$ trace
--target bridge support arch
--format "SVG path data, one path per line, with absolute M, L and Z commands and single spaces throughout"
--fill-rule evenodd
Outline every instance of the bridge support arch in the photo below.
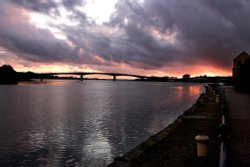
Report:
M 113 75 L 113 81 L 116 81 L 116 75 Z
M 145 81 L 145 77 L 139 77 L 139 79 L 143 81 L 144 79 Z
M 80 75 L 80 81 L 81 81 L 85 80 L 83 79 L 83 75 Z

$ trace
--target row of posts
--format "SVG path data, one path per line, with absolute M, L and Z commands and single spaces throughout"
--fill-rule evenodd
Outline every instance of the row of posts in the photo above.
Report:
M 228 165 L 228 156 L 230 137 L 230 128 L 228 118 L 229 120 L 226 106 L 225 95 L 225 90 L 223 86 L 217 85 L 212 85 L 213 92 L 215 96 L 215 100 L 218 104 L 220 108 L 220 119 L 221 119 L 219 127 L 218 142 L 220 147 L 219 162 L 219 167 L 227 167 Z M 198 135 L 194 138 L 197 142 L 197 156 L 200 157 L 206 157 L 207 155 L 207 145 L 209 138 L 208 136 L 204 135 Z M 208 87 L 204 87 L 206 88 L 204 94 L 207 91 Z
M 207 155 L 207 146 L 209 139 L 210 138 L 206 135 L 197 135 L 195 138 L 195 139 L 197 143 L 197 157 L 202 158 L 202 157 L 206 157 Z M 201 94 L 204 94 L 208 93 L 209 89 L 210 88 L 206 85 L 205 87 L 204 85 L 204 89 L 201 92 Z
M 226 105 L 225 94 L 225 90 L 223 86 L 217 86 L 216 89 L 216 102 L 218 102 L 220 106 L 220 111 L 221 123 L 219 126 L 219 131 L 218 138 L 220 146 L 219 165 L 219 167 L 227 167 L 228 165 L 228 156 L 230 137 L 230 132 L 231 130 L 229 124 L 229 119 Z

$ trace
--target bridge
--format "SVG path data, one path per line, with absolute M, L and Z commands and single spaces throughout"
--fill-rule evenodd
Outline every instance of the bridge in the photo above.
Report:
M 51 73 L 40 73 L 37 75 L 44 76 L 50 76 L 67 75 L 76 75 L 80 76 L 80 80 L 84 80 L 84 76 L 87 75 L 104 75 L 113 76 L 113 80 L 116 81 L 117 77 L 117 76 L 121 76 L 134 77 L 139 79 L 142 80 L 149 78 L 150 77 L 139 75 L 130 74 L 114 73 L 109 73 L 93 72 L 53 72 Z

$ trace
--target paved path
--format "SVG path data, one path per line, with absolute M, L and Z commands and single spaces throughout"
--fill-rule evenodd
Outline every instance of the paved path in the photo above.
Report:
M 245 167 L 250 167 L 250 94 L 243 94 L 235 92 L 232 87 L 227 87 L 226 90 L 226 100 L 228 105 L 230 121 L 232 128 L 232 136 L 230 154 L 230 166 Z

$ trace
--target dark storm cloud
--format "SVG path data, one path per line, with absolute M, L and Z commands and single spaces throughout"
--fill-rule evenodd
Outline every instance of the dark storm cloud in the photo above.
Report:
M 33 1 L 27 0 L 10 0 L 10 2 L 14 3 L 23 7 L 34 10 L 34 11 L 45 12 L 47 13 L 48 12 L 53 9 L 56 9 L 58 5 L 54 0 L 45 0 L 47 1 L 41 0 L 31 0 Z
M 40 62 L 63 61 L 78 61 L 78 57 L 76 55 L 75 50 L 69 47 L 65 41 L 56 39 L 51 33 L 51 32 L 45 29 L 38 28 L 28 22 L 25 14 L 19 13 L 18 17 L 12 14 L 16 12 L 20 12 L 19 9 L 10 7 L 0 14 L 0 46 L 4 47 L 10 51 L 15 53 L 19 56 L 32 61 Z M 5 7 L 9 4 L 2 3 L 2 7 L 0 9 Z
M 228 5 L 228 1 L 220 1 L 220 3 L 214 0 L 204 1 L 197 0 L 187 1 L 176 1 L 170 0 L 164 3 L 160 0 L 145 1 L 146 11 L 150 11 L 152 17 L 153 13 L 155 17 L 160 19 L 163 29 L 166 29 L 176 27 L 179 34 L 178 39 L 181 43 L 181 48 L 182 54 L 178 56 L 184 60 L 190 59 L 207 61 L 222 66 L 229 66 L 234 56 L 244 49 L 249 49 L 248 44 L 249 37 L 245 35 L 239 36 L 238 31 L 248 33 L 246 30 L 240 30 L 246 22 L 244 18 L 250 17 L 249 8 L 244 6 L 242 1 L 238 1 L 234 4 Z M 222 14 L 223 10 L 229 12 L 229 15 Z M 239 17 L 232 17 L 236 12 Z
M 149 29 L 152 25 L 150 24 L 150 20 L 147 19 L 141 6 L 137 3 L 130 2 L 126 1 L 120 1 L 116 6 L 116 12 L 114 13 L 110 22 L 105 25 L 111 29 L 114 27 L 119 26 L 119 31 L 109 36 L 102 33 L 91 32 L 84 31 L 82 27 L 76 30 L 69 27 L 64 30 L 71 41 L 80 47 L 85 49 L 90 52 L 101 56 L 104 60 L 111 61 L 111 60 L 120 63 L 124 63 L 141 67 L 142 68 L 151 68 L 162 67 L 168 63 L 176 59 L 175 55 L 179 53 L 178 49 L 172 44 L 157 40 L 150 34 Z M 124 22 L 126 17 L 128 20 L 127 24 Z
M 76 6 L 83 5 L 85 4 L 85 0 L 63 0 L 59 1 L 51 0 L 17 0 L 10 0 L 10 2 L 14 3 L 26 8 L 36 11 L 42 12 L 46 12 L 52 9 L 56 9 L 57 8 L 61 5 L 65 6 L 67 8 L 74 8 Z
M 69 13 L 69 19 L 75 20 L 79 22 L 78 26 L 57 25 L 51 24 L 52 26 L 57 28 L 64 32 L 68 39 L 75 47 L 71 47 L 64 41 L 57 39 L 47 30 L 39 29 L 25 21 L 26 26 L 20 28 L 17 24 L 14 25 L 10 22 L 6 21 L 5 25 L 0 24 L 0 45 L 18 53 L 18 55 L 25 55 L 25 58 L 33 59 L 39 61 L 65 61 L 82 63 L 100 64 L 93 59 L 93 55 L 97 55 L 107 62 L 102 65 L 109 65 L 109 62 L 125 63 L 135 67 L 146 68 L 157 68 L 167 66 L 171 66 L 176 63 L 181 64 L 196 65 L 201 63 L 208 64 L 223 68 L 230 68 L 232 59 L 243 50 L 250 51 L 250 31 L 248 30 L 250 23 L 246 19 L 250 17 L 250 2 L 243 0 L 230 0 L 226 1 L 208 0 L 192 0 L 188 1 L 184 0 L 146 0 L 142 3 L 134 0 L 120 0 L 116 5 L 116 10 L 112 15 L 111 19 L 101 27 L 90 20 L 88 20 L 85 13 L 76 9 L 76 7 L 85 5 L 85 1 L 73 0 L 64 0 L 56 2 L 49 0 L 45 1 L 11 0 L 12 4 L 28 9 L 50 15 L 50 11 L 56 11 L 60 14 L 58 7 L 64 7 Z M 104 29 L 108 29 L 114 33 L 108 34 Z M 19 29 L 23 30 L 20 33 L 13 33 Z M 0 15 L 3 15 L 4 10 L 0 10 Z M 12 5 L 6 2 L 6 7 Z M 82 49 L 83 53 L 78 52 Z
M 80 12 L 80 11 L 74 8 L 77 6 L 84 6 L 85 4 L 85 0 L 62 0 L 58 1 L 50 0 L 31 0 L 33 1 L 27 0 L 10 0 L 10 2 L 20 7 L 22 7 L 31 10 L 35 12 L 40 12 L 49 15 L 53 17 L 57 16 L 61 16 L 61 14 L 59 10 L 57 10 L 61 7 L 67 8 L 69 12 L 70 10 L 70 13 L 68 13 L 69 17 L 69 19 L 78 20 L 84 21 L 86 18 L 85 14 Z
M 132 23 L 127 23 L 129 24 L 124 27 L 124 36 L 126 36 L 126 43 L 122 42 L 121 36 L 116 38 L 114 38 L 112 49 L 114 52 L 114 58 L 117 59 L 119 58 L 128 64 L 139 63 L 147 65 L 156 67 L 156 66 L 160 67 L 165 65 L 164 64 L 170 61 L 173 61 L 174 57 L 174 55 L 178 53 L 178 51 L 173 45 L 164 43 L 160 45 L 160 41 L 155 40 L 143 26 Z
M 164 4 L 161 0 L 155 1 L 145 1 L 145 5 L 146 11 L 150 11 L 155 14 L 155 17 L 160 18 L 162 26 L 165 29 L 176 27 L 178 34 L 178 41 L 180 41 L 182 54 L 178 56 L 184 60 L 198 60 L 205 61 L 220 66 L 229 67 L 233 57 L 243 50 L 249 50 L 249 36 L 246 27 L 248 26 L 244 18 L 248 18 L 250 16 L 249 9 L 249 2 L 241 1 L 229 1 L 220 1 L 220 3 L 214 0 L 204 1 L 197 0 L 187 1 L 168 1 Z M 245 34 L 240 36 L 239 32 Z M 234 16 L 236 13 L 237 17 Z
M 79 6 L 80 4 L 80 6 L 85 5 L 85 1 L 83 0 L 62 0 L 63 7 L 64 6 L 67 8 L 71 8 L 71 9 L 75 7 L 75 6 Z
M 33 29 L 33 27 L 23 27 L 26 31 L 30 30 L 28 34 L 19 34 L 21 33 L 20 28 L 17 29 L 18 33 L 14 33 L 13 31 L 15 31 L 12 26 L 12 31 L 7 32 L 7 31 L 2 32 L 1 30 L 0 33 L 1 37 L 0 41 L 0 45 L 6 48 L 11 51 L 16 53 L 24 58 L 32 61 L 41 62 L 47 62 L 52 61 L 50 62 L 61 61 L 76 61 L 76 59 L 74 51 L 66 45 L 67 44 L 63 41 L 58 40 L 53 37 L 52 34 L 47 31 L 39 29 Z M 40 34 L 44 34 L 41 37 Z

